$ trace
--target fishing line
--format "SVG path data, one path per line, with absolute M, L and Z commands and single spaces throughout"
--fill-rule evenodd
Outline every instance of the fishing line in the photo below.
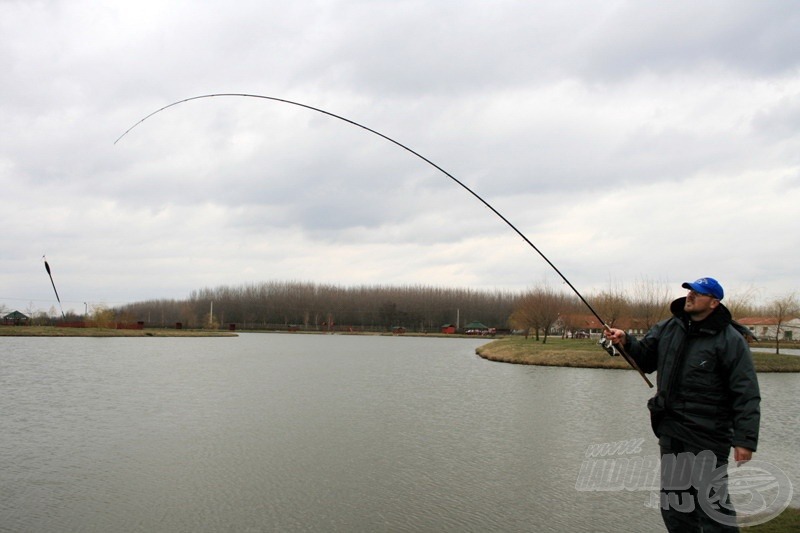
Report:
M 430 165 L 442 173 L 465 190 L 490 210 L 504 222 L 534 250 L 552 268 L 577 296 L 597 320 L 607 329 L 611 329 L 589 303 L 558 268 L 544 254 L 537 246 L 503 215 L 489 203 L 464 183 L 435 163 L 409 147 L 375 130 L 355 121 L 320 108 L 298 102 L 276 97 L 244 93 L 216 93 L 196 96 L 180 100 L 167 105 L 149 114 L 130 127 L 114 141 L 115 145 L 132 130 L 151 117 L 174 106 L 195 100 L 218 97 L 240 97 L 260 99 L 289 104 L 317 112 L 348 123 L 374 134 L 402 148 Z M 638 366 L 624 351 L 619 350 L 629 364 L 638 371 L 650 387 L 653 386 Z
M 57 299 L 61 311 L 62 319 L 65 319 L 65 315 L 63 309 L 60 298 L 55 285 L 51 271 L 51 269 L 44 255 L 42 257 L 46 271 L 49 277 Z

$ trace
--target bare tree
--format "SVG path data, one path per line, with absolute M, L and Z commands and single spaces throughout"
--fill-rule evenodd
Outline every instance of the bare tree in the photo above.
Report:
M 641 278 L 635 282 L 632 291 L 629 307 L 631 318 L 637 321 L 639 326 L 646 331 L 661 320 L 669 316 L 669 307 L 672 297 L 669 288 L 665 282 L 657 282 L 653 280 L 645 278 Z
M 521 329 L 529 330 L 534 329 L 537 342 L 539 339 L 539 331 L 543 334 L 542 344 L 546 343 L 550 331 L 570 304 L 569 299 L 563 292 L 559 292 L 547 286 L 534 289 L 522 297 L 515 307 L 510 320 L 512 324 Z
M 591 298 L 593 306 L 601 317 L 606 321 L 606 325 L 613 327 L 616 322 L 621 318 L 628 315 L 630 304 L 621 287 L 613 287 L 611 290 L 601 292 Z
M 151 301 L 126 305 L 121 309 L 148 323 L 159 318 L 162 325 L 181 321 L 190 328 L 201 317 L 208 317 L 209 302 L 213 300 L 215 312 L 231 323 L 239 323 L 251 328 L 284 327 L 289 324 L 302 324 L 307 328 L 321 329 L 323 322 L 329 323 L 328 317 L 333 316 L 339 327 L 356 327 L 379 331 L 395 325 L 394 321 L 401 321 L 408 329 L 433 330 L 444 324 L 453 322 L 457 315 L 473 317 L 493 327 L 504 328 L 519 296 L 515 293 L 479 291 L 468 289 L 448 289 L 420 286 L 389 287 L 383 286 L 341 287 L 308 283 L 271 281 L 264 283 L 233 287 L 224 286 L 193 291 L 186 301 Z
M 34 318 L 37 314 L 38 310 L 37 308 L 32 301 L 31 301 L 25 309 L 25 314 L 28 316 L 33 320 Z
M 800 304 L 795 293 L 777 298 L 770 303 L 769 307 L 776 321 L 775 345 L 776 349 L 776 354 L 780 353 L 780 345 L 782 337 L 791 338 L 791 331 L 785 326 L 787 322 L 797 317 L 800 313 Z
M 536 323 L 535 308 L 535 303 L 532 296 L 529 294 L 520 298 L 509 319 L 510 324 L 514 328 L 525 332 L 526 340 L 533 329 L 537 341 L 539 340 L 538 329 L 538 324 Z
M 753 303 L 757 300 L 758 290 L 752 286 L 742 288 L 733 293 L 725 296 L 725 305 L 731 313 L 732 316 L 736 319 L 758 315 L 763 313 L 763 310 L 759 310 L 757 306 Z
M 93 306 L 92 313 L 92 321 L 95 327 L 102 328 L 113 329 L 115 326 L 115 311 L 102 304 L 97 304 Z

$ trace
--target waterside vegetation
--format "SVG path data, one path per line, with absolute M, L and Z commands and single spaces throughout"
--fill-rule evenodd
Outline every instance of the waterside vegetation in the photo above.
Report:
M 507 363 L 549 366 L 614 369 L 631 369 L 622 357 L 611 357 L 594 340 L 576 339 L 550 339 L 547 344 L 537 342 L 517 336 L 498 339 L 480 347 L 475 351 L 478 355 L 488 360 Z M 758 372 L 800 372 L 800 357 L 792 355 L 753 352 L 754 364 Z M 764 344 L 765 348 L 772 345 Z
M 749 533 L 788 533 L 800 531 L 800 508 L 788 507 L 780 515 L 762 524 L 749 527 L 745 530 Z
M 139 324 L 145 328 L 173 328 L 216 330 L 286 330 L 310 332 L 391 332 L 399 328 L 408 333 L 468 332 L 470 324 L 477 323 L 498 333 L 522 332 L 546 343 L 552 338 L 586 336 L 598 333 L 604 323 L 641 335 L 658 321 L 668 317 L 670 302 L 683 290 L 667 283 L 644 279 L 585 295 L 599 316 L 593 317 L 584 303 L 563 288 L 543 283 L 523 291 L 483 290 L 416 285 L 398 287 L 377 285 L 345 286 L 299 282 L 275 281 L 201 289 L 182 300 L 149 300 L 111 308 L 101 303 L 86 303 L 81 315 L 70 309 L 60 317 L 54 306 L 49 312 L 37 311 L 33 304 L 11 319 L 4 314 L 11 310 L 0 304 L 0 314 L 5 322 L 57 326 L 59 322 L 82 323 L 102 327 L 115 324 Z M 794 292 L 758 307 L 753 291 L 725 295 L 725 304 L 736 319 L 764 317 L 768 321 L 753 321 L 751 329 L 763 340 L 773 339 L 776 350 L 786 341 L 799 338 L 800 302 Z

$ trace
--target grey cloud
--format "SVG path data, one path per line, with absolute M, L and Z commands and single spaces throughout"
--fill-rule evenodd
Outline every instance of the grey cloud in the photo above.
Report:
M 694 69 L 698 70 L 719 64 L 729 69 L 756 75 L 777 75 L 795 70 L 800 64 L 800 58 L 794 51 L 800 48 L 800 35 L 796 30 L 800 22 L 800 6 L 792 2 L 769 1 L 765 2 L 729 1 L 695 2 L 631 2 L 622 2 L 617 9 L 598 25 L 585 41 L 584 58 L 577 63 L 578 69 L 592 79 L 611 81 L 646 72 Z
M 794 139 L 800 129 L 800 95 L 788 95 L 773 105 L 760 111 L 753 117 L 752 126 L 757 133 L 768 142 L 780 142 Z
M 458 2 L 267 2 L 251 0 L 232 5 L 210 2 L 183 4 L 144 1 L 97 6 L 95 2 L 0 2 L 0 178 L 7 217 L 36 220 L 21 237 L 4 235 L 2 248 L 12 272 L 0 282 L 0 296 L 12 286 L 34 295 L 38 278 L 27 276 L 28 258 L 53 253 L 64 276 L 94 292 L 113 294 L 124 278 L 126 297 L 151 293 L 158 278 L 158 297 L 256 270 L 266 272 L 281 259 L 291 273 L 293 254 L 316 265 L 315 251 L 342 249 L 379 257 L 388 243 L 424 249 L 403 274 L 444 272 L 452 253 L 451 271 L 470 271 L 476 284 L 523 285 L 536 282 L 545 268 L 494 215 L 436 170 L 384 140 L 333 119 L 283 105 L 231 100 L 196 102 L 152 118 L 114 147 L 113 140 L 140 117 L 175 100 L 205 93 L 235 91 L 290 98 L 338 113 L 392 136 L 443 167 L 476 191 L 539 243 L 582 284 L 604 284 L 608 271 L 664 273 L 684 267 L 675 255 L 694 243 L 669 243 L 669 234 L 687 232 L 684 220 L 668 218 L 673 208 L 650 197 L 649 185 L 680 202 L 682 187 L 719 186 L 721 204 L 739 205 L 726 187 L 752 174 L 762 182 L 797 165 L 797 7 L 789 2 Z M 787 203 L 796 195 L 796 176 L 786 176 L 780 187 L 768 191 L 733 223 L 757 236 L 766 216 L 760 209 L 774 198 Z M 751 271 L 769 273 L 779 247 L 782 262 L 792 264 L 792 241 L 747 259 Z M 605 235 L 581 217 L 597 208 L 598 198 L 616 198 L 620 205 L 601 214 Z M 125 264 L 115 280 L 87 266 L 86 257 L 104 257 Z M 203 257 L 205 266 L 178 278 L 167 268 L 189 257 Z M 606 258 L 602 251 L 612 242 L 625 242 L 633 255 Z M 651 247 L 644 228 L 675 224 Z M 124 254 L 114 246 L 123 238 L 133 244 Z M 326 270 L 332 281 L 349 273 Z M 403 261 L 402 254 L 375 261 Z

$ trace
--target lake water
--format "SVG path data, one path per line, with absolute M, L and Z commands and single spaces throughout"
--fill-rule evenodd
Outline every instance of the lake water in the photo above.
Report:
M 800 356 L 800 349 L 792 348 L 788 348 L 780 347 L 779 352 L 780 354 L 789 355 L 793 355 Z M 762 347 L 755 347 L 750 349 L 754 352 L 770 353 L 774 354 L 776 350 L 774 347 L 770 348 Z
M 662 531 L 659 511 L 647 508 L 650 491 L 578 491 L 576 485 L 590 446 L 621 441 L 637 443 L 639 457 L 658 454 L 644 404 L 651 392 L 634 372 L 519 366 L 488 362 L 473 353 L 486 340 L 329 335 L 243 334 L 236 338 L 0 338 L 0 532 L 80 531 L 85 532 L 340 531 L 344 532 L 485 531 Z M 800 437 L 800 416 L 796 407 L 800 375 L 762 375 L 762 436 L 757 458 L 778 465 L 794 482 L 800 475 L 796 459 Z

